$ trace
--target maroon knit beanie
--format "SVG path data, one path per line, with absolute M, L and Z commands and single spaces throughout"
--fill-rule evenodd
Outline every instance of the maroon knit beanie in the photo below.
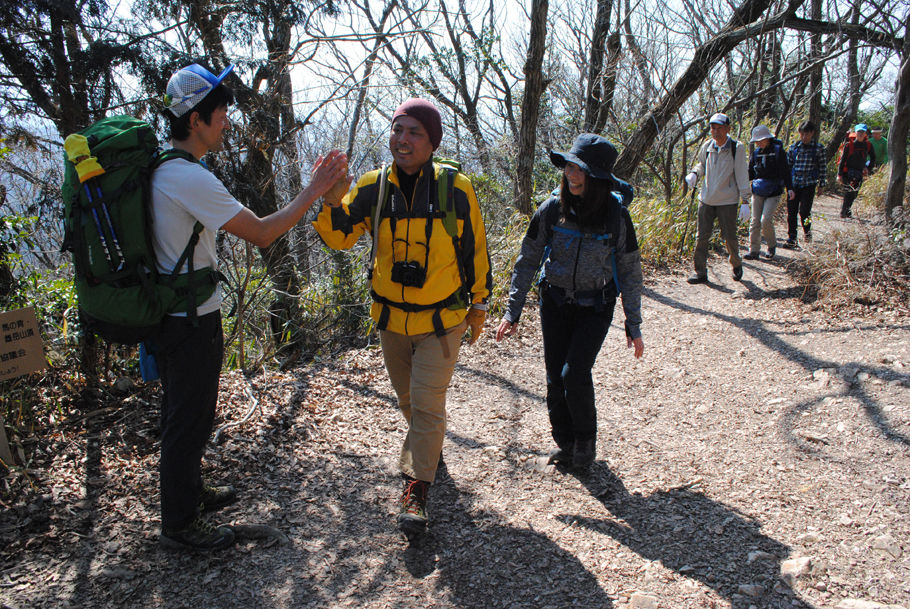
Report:
M 434 150 L 438 147 L 441 141 L 442 134 L 441 117 L 436 107 L 429 101 L 418 98 L 411 98 L 401 104 L 394 113 L 392 119 L 392 124 L 400 116 L 407 116 L 415 119 L 422 124 L 428 135 Z

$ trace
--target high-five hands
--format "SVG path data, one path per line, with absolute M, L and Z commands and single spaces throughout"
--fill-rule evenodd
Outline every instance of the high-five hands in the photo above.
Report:
M 348 160 L 346 154 L 336 150 L 332 150 L 324 156 L 319 156 L 316 161 L 311 172 L 310 188 L 317 197 L 324 197 L 328 200 L 337 203 L 349 188 L 352 178 L 348 173 Z M 333 195 L 335 199 L 328 199 Z

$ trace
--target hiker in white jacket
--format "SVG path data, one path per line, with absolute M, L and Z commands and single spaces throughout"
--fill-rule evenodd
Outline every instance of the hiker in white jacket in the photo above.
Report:
M 729 137 L 730 121 L 726 114 L 718 113 L 712 116 L 709 122 L 712 138 L 701 146 L 698 153 L 698 163 L 685 179 L 690 188 L 694 188 L 701 177 L 705 178 L 704 186 L 699 194 L 700 201 L 697 219 L 697 236 L 694 257 L 694 272 L 688 279 L 689 284 L 707 283 L 707 255 L 710 238 L 716 218 L 728 250 L 734 280 L 740 281 L 743 275 L 742 262 L 739 252 L 737 233 L 738 202 L 742 200 L 748 203 L 751 193 L 748 171 L 748 153 L 743 144 Z

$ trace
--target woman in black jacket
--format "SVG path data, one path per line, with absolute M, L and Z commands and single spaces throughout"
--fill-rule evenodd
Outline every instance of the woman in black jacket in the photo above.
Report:
M 595 459 L 597 422 L 593 381 L 591 371 L 611 323 L 617 296 L 621 293 L 628 347 L 634 347 L 635 358 L 640 358 L 645 350 L 640 329 L 642 278 L 639 250 L 632 221 L 621 201 L 630 199 L 626 184 L 611 174 L 618 152 L 607 140 L 595 134 L 580 134 L 570 152 L 550 152 L 551 163 L 563 169 L 562 188 L 538 208 L 531 220 L 512 274 L 508 309 L 497 329 L 496 340 L 515 334 L 528 289 L 543 260 L 543 273 L 540 285 L 540 309 L 547 383 L 547 407 L 556 448 L 551 452 L 550 461 L 586 469 Z

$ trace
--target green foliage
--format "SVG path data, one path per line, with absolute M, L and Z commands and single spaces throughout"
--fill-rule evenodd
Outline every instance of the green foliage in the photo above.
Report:
M 857 123 L 866 123 L 870 128 L 875 127 L 879 127 L 883 129 L 883 135 L 887 136 L 888 129 L 893 116 L 893 106 L 883 106 L 876 111 L 860 110 L 857 115 Z
M 487 225 L 487 235 L 493 275 L 493 289 L 488 303 L 490 307 L 490 315 L 498 317 L 504 309 L 507 303 L 512 269 L 519 254 L 522 240 L 527 230 L 531 218 L 514 210 L 503 223 L 493 226 Z
M 683 257 L 694 247 L 696 232 L 696 218 L 698 201 L 684 196 L 669 204 L 663 198 L 638 195 L 630 208 L 630 213 L 635 224 L 638 239 L 643 261 L 655 265 L 666 265 Z

